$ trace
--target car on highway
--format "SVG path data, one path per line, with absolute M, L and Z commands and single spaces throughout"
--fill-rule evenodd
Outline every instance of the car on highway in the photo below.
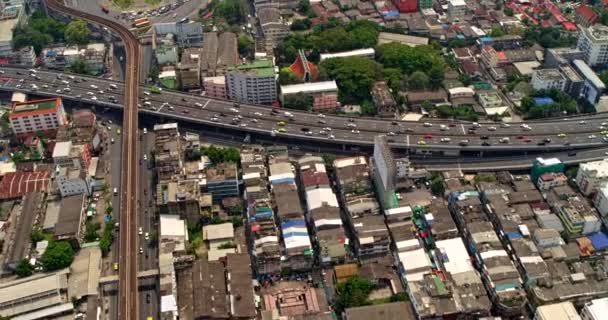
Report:
M 91 83 L 90 88 L 97 90 L 98 88 L 99 87 L 93 84 L 92 85 Z
M 580 122 L 579 120 L 579 125 L 585 125 L 586 123 L 586 121 L 585 120 L 581 120 Z
M 89 92 L 86 93 L 87 95 L 92 96 L 94 95 L 94 93 L 89 91 Z
M 113 269 L 114 271 L 118 271 L 119 266 L 117 262 L 114 262 L 113 265 Z
M 347 124 L 347 127 L 351 128 L 355 128 L 358 126 L 354 123 L 350 122 Z
M 460 141 L 459 144 L 461 146 L 467 146 L 469 144 L 469 140 L 468 139 L 464 139 Z
M 491 143 L 487 141 L 483 141 L 481 145 L 484 146 L 490 146 L 491 144 Z
M 111 140 L 111 144 L 114 144 L 115 143 L 115 139 L 113 138 L 111 138 L 110 142 Z
M 287 131 L 285 128 L 282 127 L 277 130 L 277 131 L 281 133 L 283 133 Z
M 147 154 L 144 154 L 143 156 L 143 160 L 146 161 L 148 160 Z
M 336 137 L 332 134 L 328 135 L 328 138 L 332 140 L 336 139 L 334 138 Z
M 213 122 L 219 122 L 219 118 L 215 117 L 211 117 L 210 120 Z
M 142 254 L 144 253 L 143 249 L 141 246 L 139 249 L 139 253 Z
M 95 102 L 98 98 L 95 96 L 93 96 L 92 98 L 91 96 L 91 100 L 95 100 Z
M 502 137 L 504 138 L 500 138 L 499 141 L 501 143 L 509 143 L 510 139 L 509 137 Z
M 427 144 L 426 141 L 422 140 L 420 140 L 416 143 L 418 143 L 418 145 L 426 145 Z
M 254 112 L 254 115 L 259 117 L 263 115 L 262 114 L 261 112 Z
M 352 128 L 351 133 L 355 134 L 359 134 L 360 132 L 360 130 L 354 129 L 353 130 Z
M 485 135 L 480 136 L 480 139 L 483 140 L 488 140 L 489 138 L 489 136 Z
M 491 131 L 495 131 L 498 129 L 496 127 L 492 126 L 486 128 L 488 129 L 486 130 Z
M 149 234 L 147 231 L 144 236 L 145 240 L 149 240 Z
M 442 138 L 439 140 L 444 143 L 448 143 L 452 140 L 450 138 L 446 137 Z
M 566 136 L 566 134 L 564 133 L 560 133 L 556 136 L 560 138 L 565 138 Z
M 138 232 L 139 235 L 143 235 L 143 228 L 141 227 L 139 227 Z
M 204 106 L 200 103 L 196 102 L 195 105 L 196 106 L 201 108 Z
M 422 125 L 425 127 L 432 127 L 433 126 L 432 123 L 426 122 Z
M 568 156 L 571 156 L 569 157 L 574 156 L 575 156 L 578 154 L 574 151 L 570 151 L 569 153 L 568 151 Z
M 230 108 L 230 111 L 234 113 L 239 113 L 239 110 L 235 108 Z
M 280 121 L 276 123 L 278 124 L 276 125 L 280 126 L 284 126 L 287 124 L 283 121 Z
M 115 84 L 111 84 L 110 83 L 109 88 L 113 89 L 117 89 L 117 85 Z
M 450 130 L 448 129 L 450 128 L 445 125 L 441 124 L 440 126 L 440 130 L 443 131 Z
M 395 136 L 396 134 L 395 133 L 391 131 L 392 132 L 388 132 L 387 135 L 390 136 Z
M 589 139 L 593 139 L 597 138 L 597 136 L 592 134 L 593 135 L 589 135 L 588 138 Z
M 326 116 L 324 114 L 320 113 L 318 115 L 319 118 L 325 118 Z
M 121 134 L 121 129 L 117 128 L 116 130 L 116 134 L 119 135 Z

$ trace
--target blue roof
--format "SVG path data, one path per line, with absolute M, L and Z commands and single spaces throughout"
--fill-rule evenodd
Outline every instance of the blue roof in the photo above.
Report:
M 522 237 L 519 231 L 513 231 L 515 232 L 510 232 L 506 234 L 508 239 L 517 239 L 522 238 Z
M 532 99 L 535 105 L 545 105 L 549 104 L 554 103 L 554 100 L 552 98 L 548 97 L 537 97 Z
M 301 226 L 305 227 L 306 225 L 305 221 L 303 220 L 294 220 L 286 222 L 285 222 L 281 224 L 281 228 L 284 229 L 291 227 L 297 226 Z
M 489 37 L 483 37 L 479 38 L 480 41 L 485 42 L 489 42 L 493 41 L 493 38 Z
M 593 247 L 596 251 L 599 250 L 603 250 L 607 248 L 608 248 L 608 237 L 605 233 L 601 232 L 596 233 L 586 237 L 592 242 Z
M 291 232 L 283 235 L 283 236 L 285 239 L 293 237 L 307 237 L 309 236 L 307 232 Z

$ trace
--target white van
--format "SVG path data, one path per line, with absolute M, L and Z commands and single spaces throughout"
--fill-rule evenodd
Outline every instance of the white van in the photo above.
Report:
M 115 188 L 113 188 L 113 194 L 116 195 L 118 194 L 118 190 L 115 186 Z

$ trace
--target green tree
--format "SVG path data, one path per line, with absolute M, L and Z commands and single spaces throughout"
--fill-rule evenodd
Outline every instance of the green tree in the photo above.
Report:
M 31 265 L 27 259 L 21 259 L 17 264 L 15 268 L 15 273 L 19 278 L 27 277 L 33 274 L 34 267 Z
M 69 70 L 74 73 L 81 74 L 89 74 L 88 66 L 84 60 L 85 59 L 80 58 L 74 61 L 73 61 L 69 67 Z
M 371 102 L 368 100 L 364 100 L 360 105 L 362 115 L 371 116 L 376 115 L 377 111 L 377 109 L 375 105 Z
M 45 240 L 46 236 L 45 234 L 40 227 L 34 227 L 32 230 L 31 235 L 30 235 L 32 243 L 35 243 L 40 241 Z
M 408 88 L 414 90 L 420 90 L 425 89 L 430 86 L 430 82 L 429 78 L 424 72 L 420 71 L 414 71 L 408 78 Z
M 399 69 L 395 68 L 385 68 L 383 70 L 382 69 L 383 77 L 386 81 L 388 85 L 394 93 L 396 93 L 401 90 L 401 86 L 403 81 L 403 74 Z
M 283 104 L 283 107 L 290 109 L 302 110 L 307 111 L 311 110 L 313 102 L 313 99 L 311 95 L 305 94 L 300 92 L 295 94 L 285 97 Z
M 149 68 L 148 73 L 148 77 L 154 82 L 156 82 L 160 73 L 160 71 L 158 66 L 156 63 L 152 63 Z
M 85 232 L 84 241 L 87 242 L 92 242 L 96 241 L 99 237 L 98 230 L 101 228 L 100 223 L 87 221 L 85 225 Z
M 507 7 L 505 7 L 503 11 L 506 16 L 513 16 L 514 14 L 513 10 L 511 8 Z
M 88 44 L 90 38 L 91 32 L 87 25 L 86 21 L 79 19 L 77 19 L 70 22 L 65 29 L 64 37 L 67 43 L 70 44 L 83 45 Z
M 381 70 L 379 65 L 374 61 L 369 59 L 358 57 L 350 57 L 346 58 L 325 59 L 321 64 L 327 71 L 329 76 L 336 80 L 339 88 L 340 100 L 345 103 L 356 102 L 370 99 L 370 90 L 372 85 L 381 75 Z
M 22 31 L 14 32 L 18 33 L 13 36 L 12 42 L 13 48 L 17 50 L 31 45 L 38 56 L 41 52 L 43 47 L 45 47 L 54 41 L 51 35 L 41 33 L 38 31 L 28 28 L 27 28 Z M 15 30 L 20 30 L 19 28 Z
M 504 32 L 500 27 L 496 26 L 494 27 L 492 27 L 490 33 L 488 35 L 492 37 L 500 37 L 504 35 Z
M 245 22 L 244 6 L 241 0 L 223 0 L 216 5 L 214 13 L 219 16 L 220 16 L 229 24 L 239 24 Z
M 443 182 L 443 178 L 440 173 L 434 172 L 431 177 L 430 184 L 431 191 L 434 195 L 438 196 L 443 197 L 445 191 L 445 187 Z
M 601 79 L 604 84 L 608 84 L 608 70 L 606 71 L 604 71 L 599 74 L 599 78 Z
M 373 284 L 365 278 L 355 276 L 348 279 L 346 282 L 340 283 L 336 286 L 336 293 L 337 297 L 334 306 L 337 313 L 340 314 L 347 308 L 369 305 L 368 296 L 373 288 Z
M 427 72 L 431 66 L 443 68 L 445 64 L 445 62 L 439 50 L 438 50 L 432 45 L 412 47 L 394 42 L 392 43 L 383 44 L 377 47 L 377 60 L 386 67 L 397 68 L 406 74 L 411 74 L 412 72 L 419 71 Z
M 302 80 L 292 73 L 289 67 L 283 67 L 279 72 L 278 82 L 282 85 L 286 85 L 293 84 L 302 83 Z
M 41 264 L 46 271 L 52 271 L 68 267 L 73 260 L 74 256 L 74 251 L 71 245 L 66 241 L 52 241 L 48 244 L 47 248 L 39 260 Z
M 292 22 L 290 29 L 293 31 L 301 31 L 305 30 L 310 29 L 311 25 L 311 20 L 307 18 L 303 18 L 305 19 L 298 19 Z
M 314 17 L 314 11 L 313 11 L 309 1 L 307 0 L 299 0 L 297 7 L 297 11 L 300 13 L 309 17 Z
M 469 75 L 463 73 L 458 76 L 458 80 L 464 85 L 462 86 L 467 86 L 471 85 L 472 81 Z
M 246 57 L 251 56 L 253 55 L 254 49 L 254 43 L 252 39 L 248 36 L 246 35 L 242 35 L 238 37 L 238 48 L 239 54 Z
M 443 82 L 445 73 L 443 64 L 439 64 L 441 65 L 432 65 L 428 73 L 429 79 L 429 84 L 432 89 L 437 89 L 441 87 Z

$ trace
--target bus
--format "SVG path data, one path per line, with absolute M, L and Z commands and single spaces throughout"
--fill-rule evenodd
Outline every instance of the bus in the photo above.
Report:
M 145 28 L 150 26 L 150 24 L 149 20 L 145 20 L 147 21 L 143 21 L 134 25 L 134 27 L 138 29 Z
M 150 20 L 146 17 L 140 17 L 142 18 L 137 18 L 133 20 L 133 24 L 134 26 L 139 23 L 144 22 Z

